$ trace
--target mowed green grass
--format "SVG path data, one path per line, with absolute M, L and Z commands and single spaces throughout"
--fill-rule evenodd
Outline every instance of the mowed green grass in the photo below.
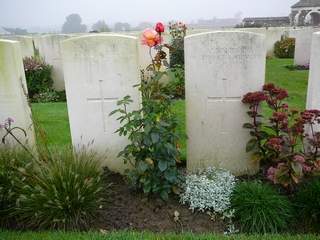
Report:
M 47 136 L 44 136 L 49 146 L 62 147 L 68 147 L 71 143 L 71 139 L 69 123 L 67 108 L 67 103 L 33 103 L 32 106 L 32 111 L 34 120 L 36 127 L 40 129 Z
M 315 240 L 320 238 L 314 235 L 298 235 L 294 236 L 286 235 L 260 235 L 254 236 L 238 235 L 227 237 L 228 236 L 206 234 L 202 235 L 186 234 L 177 235 L 173 234 L 156 234 L 146 233 L 124 232 L 120 232 L 104 234 L 96 233 L 73 233 L 51 232 L 45 232 L 41 233 L 31 232 L 24 233 L 14 232 L 0 232 L 0 240 L 210 240 L 276 240 Z
M 293 59 L 267 59 L 266 74 L 266 82 L 275 84 L 288 90 L 290 96 L 289 101 L 290 106 L 302 110 L 305 108 L 307 84 L 308 75 L 308 71 L 290 71 L 284 66 L 293 64 Z M 38 104 L 32 104 L 33 115 L 37 122 L 46 132 L 48 142 L 50 146 L 69 146 L 71 143 L 70 133 L 68 120 L 67 107 L 66 103 L 52 103 L 42 104 L 36 103 Z M 186 154 L 186 146 L 185 123 L 185 103 L 182 99 L 174 103 L 173 109 L 176 113 L 179 121 L 178 132 L 181 137 L 181 149 L 182 155 L 181 157 L 184 161 Z
M 288 70 L 285 66 L 294 64 L 292 59 L 267 59 L 266 74 L 266 83 L 273 83 L 279 87 L 287 89 L 289 94 L 288 103 L 291 108 L 296 108 L 300 110 L 305 110 L 306 99 L 308 80 L 308 75 L 309 71 L 304 70 L 300 71 L 292 71 Z

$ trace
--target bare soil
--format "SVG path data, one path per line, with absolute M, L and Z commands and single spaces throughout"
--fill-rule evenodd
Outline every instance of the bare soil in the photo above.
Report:
M 218 219 L 213 220 L 208 214 L 196 212 L 194 213 L 185 206 L 181 205 L 177 196 L 171 196 L 168 202 L 163 201 L 155 198 L 146 198 L 143 194 L 133 191 L 124 180 L 121 175 L 112 173 L 106 173 L 105 180 L 106 185 L 112 184 L 106 194 L 106 202 L 104 208 L 100 211 L 99 216 L 94 224 L 96 229 L 108 231 L 121 230 L 152 231 L 153 232 L 175 232 L 179 233 L 183 232 L 206 233 L 220 233 L 224 231 L 225 226 L 222 220 Z M 179 212 L 179 219 L 175 219 L 175 211 Z

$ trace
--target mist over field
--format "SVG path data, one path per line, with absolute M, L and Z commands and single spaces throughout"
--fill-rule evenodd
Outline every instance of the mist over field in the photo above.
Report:
M 179 20 L 189 23 L 198 21 L 200 19 L 227 18 L 259 17 L 278 16 L 288 16 L 290 12 L 290 7 L 298 0 L 195 0 L 164 0 L 160 1 L 140 0 L 63 0 L 56 0 L 52 1 L 46 0 L 0 0 L 0 27 L 17 27 L 32 30 L 59 30 L 65 21 L 66 16 L 72 13 L 77 13 L 81 16 L 83 24 L 90 25 L 90 26 L 99 20 L 103 20 L 109 25 L 113 25 L 118 22 L 123 22 L 128 23 L 132 26 L 136 26 L 142 22 L 149 22 Z

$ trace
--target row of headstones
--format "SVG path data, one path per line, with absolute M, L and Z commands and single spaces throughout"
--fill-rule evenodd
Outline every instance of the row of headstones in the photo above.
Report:
M 72 35 L 70 34 L 59 34 L 55 35 L 51 35 L 37 36 L 39 35 L 31 36 L 16 36 L 6 35 L 0 36 L 0 38 L 17 41 L 19 41 L 21 46 L 22 54 L 22 58 L 34 56 L 35 54 L 39 54 L 47 64 L 49 64 L 53 67 L 52 70 L 53 88 L 58 91 L 62 91 L 65 90 L 65 85 L 63 69 L 62 58 L 62 54 L 61 45 L 62 41 L 66 40 L 70 38 L 80 36 L 85 34 Z M 149 50 L 142 46 L 139 46 L 139 63 L 141 68 L 144 68 L 150 64 L 149 57 Z M 169 49 L 164 49 L 168 55 L 169 55 Z M 130 33 L 133 35 L 138 35 L 138 33 Z M 168 39 L 168 34 L 163 38 Z
M 40 36 L 36 35 L 32 36 L 0 36 L 2 38 L 19 41 L 21 45 L 23 57 L 29 57 L 34 55 L 36 50 L 42 58 L 49 64 L 53 66 L 52 76 L 54 83 L 54 89 L 60 91 L 65 90 L 65 85 L 62 61 L 61 42 L 67 39 L 78 36 L 74 35 L 58 34 L 60 35 L 48 35 Z M 286 27 L 279 27 L 277 28 L 246 28 L 236 30 L 261 34 L 265 35 L 266 41 L 267 55 L 272 57 L 274 49 L 274 45 L 276 41 L 280 40 L 282 36 L 292 37 L 296 39 L 295 60 L 295 65 L 309 65 L 311 53 L 310 49 L 312 36 L 313 32 L 320 31 L 320 29 L 312 28 L 304 28 L 298 29 Z M 148 49 L 140 45 L 139 48 L 139 60 L 140 68 L 144 68 L 150 63 Z M 195 33 L 201 33 L 209 31 L 207 30 L 189 30 L 187 35 L 191 35 Z M 170 42 L 170 37 L 167 33 L 164 37 L 166 42 Z M 139 36 L 140 33 L 132 31 L 131 36 Z M 169 51 L 167 51 L 168 58 L 169 60 Z
M 257 169 L 257 165 L 250 161 L 250 157 L 245 151 L 245 146 L 249 137 L 247 131 L 242 128 L 242 123 L 247 122 L 246 107 L 241 102 L 242 96 L 247 92 L 260 90 L 264 83 L 266 56 L 265 38 L 258 34 L 232 31 L 234 32 L 215 32 L 198 34 L 186 37 L 185 42 L 186 100 L 188 147 L 187 152 L 187 164 L 189 170 L 214 166 L 227 169 L 236 174 L 252 173 Z M 129 141 L 125 138 L 117 136 L 114 132 L 120 126 L 115 117 L 110 117 L 109 113 L 115 109 L 117 101 L 126 95 L 130 95 L 134 101 L 129 110 L 138 108 L 141 101 L 140 92 L 132 86 L 140 82 L 138 39 L 134 37 L 117 35 L 95 35 L 73 38 L 62 42 L 62 49 L 69 118 L 73 145 L 76 148 L 93 143 L 89 146 L 105 156 L 105 163 L 111 170 L 121 172 L 126 168 L 117 155 Z M 34 141 L 30 109 L 27 103 L 27 96 L 25 78 L 21 58 L 21 53 L 18 42 L 0 40 L 0 102 L 1 106 L 0 119 L 4 119 L 9 116 L 16 120 L 15 124 L 28 130 L 31 146 Z M 308 95 L 307 108 L 320 108 L 320 32 L 313 35 L 311 66 Z

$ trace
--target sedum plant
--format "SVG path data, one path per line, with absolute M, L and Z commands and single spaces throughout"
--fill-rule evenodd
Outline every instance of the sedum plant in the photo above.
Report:
M 246 147 L 246 152 L 252 152 L 253 159 L 261 162 L 264 175 L 275 184 L 279 184 L 292 191 L 298 183 L 306 176 L 320 172 L 319 150 L 320 142 L 320 132 L 315 130 L 320 121 L 320 110 L 308 110 L 301 112 L 290 109 L 285 102 L 288 97 L 287 90 L 279 88 L 272 84 L 265 84 L 262 91 L 248 93 L 244 96 L 242 101 L 249 106 L 248 114 L 252 122 L 245 123 L 244 128 L 248 129 L 252 137 Z M 272 113 L 271 117 L 263 116 L 261 109 L 264 103 Z
M 212 168 L 208 168 L 207 170 L 198 172 L 197 174 L 191 174 L 186 176 L 186 181 L 183 194 L 181 194 L 180 199 L 181 203 L 189 205 L 191 210 L 207 211 L 211 211 L 215 213 L 223 214 L 229 209 L 231 204 L 230 199 L 234 189 L 236 181 L 236 178 L 230 172 L 225 170 Z

